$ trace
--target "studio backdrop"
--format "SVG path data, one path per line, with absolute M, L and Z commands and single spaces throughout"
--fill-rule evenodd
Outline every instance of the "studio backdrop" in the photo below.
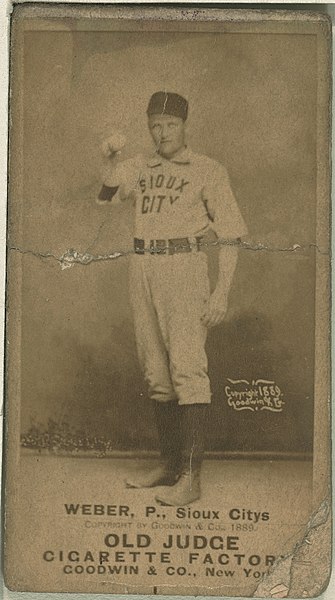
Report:
M 129 300 L 127 270 L 132 247 L 133 205 L 101 206 L 95 202 L 101 186 L 101 142 L 115 130 L 123 132 L 128 140 L 121 158 L 152 150 L 145 112 L 150 95 L 157 90 L 175 91 L 189 99 L 188 146 L 226 165 L 237 201 L 248 228 L 248 238 L 240 245 L 238 262 L 225 323 L 209 331 L 207 346 L 212 393 L 208 443 L 208 451 L 235 453 L 244 452 L 278 456 L 285 452 L 306 457 L 312 452 L 313 416 L 316 164 L 316 48 L 314 36 L 217 33 L 126 32 L 104 31 L 103 25 L 94 23 L 95 31 L 80 29 L 80 21 L 67 31 L 32 31 L 25 33 L 22 67 L 24 120 L 23 208 L 21 230 L 11 244 L 22 251 L 22 396 L 21 419 L 22 444 L 27 447 L 127 451 L 155 450 L 156 436 L 151 405 L 137 358 Z M 214 244 L 208 250 L 211 285 L 216 285 L 217 249 Z M 91 260 L 72 262 L 63 257 L 90 256 Z

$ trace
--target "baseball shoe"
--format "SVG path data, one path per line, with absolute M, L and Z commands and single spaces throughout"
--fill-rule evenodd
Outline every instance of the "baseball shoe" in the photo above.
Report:
M 167 487 L 160 490 L 155 497 L 157 502 L 164 505 L 177 506 L 182 506 L 193 502 L 199 499 L 201 494 L 200 485 L 200 475 L 204 452 L 205 434 L 205 424 L 207 413 L 207 405 L 203 404 L 195 404 L 193 405 L 184 405 L 180 407 L 181 421 L 181 437 L 182 441 L 180 477 L 176 484 L 171 487 Z
M 129 488 L 147 488 L 165 485 L 166 486 L 171 486 L 175 484 L 180 470 L 180 462 L 181 458 L 180 453 L 181 449 L 180 428 L 180 418 L 178 401 L 159 402 L 155 401 L 154 406 L 159 441 L 161 460 L 160 465 L 148 472 L 141 472 L 127 479 L 125 484 Z

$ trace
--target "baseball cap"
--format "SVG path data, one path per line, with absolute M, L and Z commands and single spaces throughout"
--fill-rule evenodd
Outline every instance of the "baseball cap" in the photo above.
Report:
M 165 115 L 170 115 L 181 118 L 184 122 L 187 118 L 188 110 L 188 103 L 186 99 L 180 95 L 176 93 L 160 91 L 153 94 L 150 99 L 147 110 L 147 115 L 149 116 L 154 114 Z

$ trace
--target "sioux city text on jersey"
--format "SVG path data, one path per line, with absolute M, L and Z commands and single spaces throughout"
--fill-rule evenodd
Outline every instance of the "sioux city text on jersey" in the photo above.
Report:
M 233 240 L 246 235 L 246 228 L 230 186 L 229 178 L 226 169 L 218 162 L 206 156 L 198 154 L 187 148 L 168 161 L 157 153 L 148 158 L 140 155 L 118 163 L 105 178 L 104 184 L 106 189 L 117 190 L 115 199 L 122 200 L 133 198 L 136 207 L 135 230 L 134 235 L 145 240 L 193 237 L 205 235 L 209 228 L 214 230 L 220 240 Z

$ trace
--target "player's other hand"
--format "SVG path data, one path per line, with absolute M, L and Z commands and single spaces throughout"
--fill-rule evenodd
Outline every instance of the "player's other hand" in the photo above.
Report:
M 223 292 L 219 289 L 215 289 L 211 295 L 205 312 L 201 319 L 202 323 L 207 327 L 213 327 L 219 325 L 224 319 L 227 312 L 228 304 L 228 297 L 227 293 Z
M 126 139 L 124 135 L 120 132 L 116 132 L 104 140 L 101 146 L 102 153 L 105 158 L 114 158 L 118 154 L 119 154 L 126 143 Z

